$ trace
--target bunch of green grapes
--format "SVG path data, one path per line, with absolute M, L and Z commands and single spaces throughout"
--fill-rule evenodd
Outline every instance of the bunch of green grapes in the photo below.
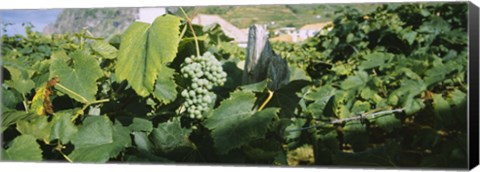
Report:
M 202 56 L 195 56 L 187 57 L 182 65 L 181 72 L 184 78 L 190 79 L 191 83 L 186 89 L 182 91 L 181 95 L 186 99 L 185 104 L 186 110 L 189 117 L 193 119 L 201 119 L 203 113 L 209 110 L 208 106 L 212 101 L 213 95 L 214 95 L 211 91 L 214 86 L 222 86 L 226 80 L 227 75 L 223 70 L 220 62 L 216 59 L 214 55 L 209 52 L 205 52 Z

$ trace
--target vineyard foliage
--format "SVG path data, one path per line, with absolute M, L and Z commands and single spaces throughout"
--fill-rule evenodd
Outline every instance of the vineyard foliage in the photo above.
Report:
M 381 5 L 374 12 L 366 14 L 356 10 L 347 8 L 340 12 L 334 23 L 300 44 L 273 42 L 274 51 L 289 62 L 290 82 L 271 94 L 267 86 L 268 80 L 248 85 L 242 85 L 242 62 L 245 58 L 245 51 L 235 46 L 219 27 L 188 26 L 186 18 L 167 14 L 159 17 L 151 24 L 135 22 L 119 37 L 108 40 L 94 37 L 86 30 L 72 35 L 43 35 L 26 26 L 26 35 L 2 36 L 2 161 L 35 161 L 172 163 L 210 163 L 288 165 L 419 167 L 440 167 L 467 168 L 467 61 L 467 3 L 418 3 Z M 227 75 L 224 83 L 213 87 L 200 118 L 190 118 L 188 110 L 191 106 L 181 92 L 192 87 L 192 78 L 182 76 L 182 70 L 187 57 L 200 56 L 207 52 L 217 58 Z M 382 115 L 367 116 L 371 113 L 394 110 Z

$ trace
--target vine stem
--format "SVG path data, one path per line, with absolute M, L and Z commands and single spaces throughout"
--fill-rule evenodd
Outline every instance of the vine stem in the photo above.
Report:
M 60 150 L 58 150 L 60 153 L 68 162 L 73 163 L 73 161 L 65 154 Z
M 25 94 L 22 94 L 22 96 L 24 100 L 25 101 L 22 101 L 24 107 L 26 112 L 29 112 L 29 109 L 27 101 L 28 101 L 26 98 Z
M 90 105 L 95 104 L 102 103 L 110 101 L 110 99 L 104 99 L 98 100 L 91 102 L 87 100 L 87 99 L 75 92 L 67 88 L 61 84 L 57 82 L 55 86 L 57 86 L 63 89 L 67 92 L 72 94 L 80 98 L 85 104 L 81 110 L 75 114 L 75 115 L 71 120 L 71 122 L 75 121 L 80 115 L 83 115 L 83 111 L 85 111 Z
M 180 38 L 178 42 L 179 45 L 183 37 L 186 32 L 187 28 L 187 26 L 186 24 L 183 28 L 181 33 L 180 34 L 179 38 Z
M 68 162 L 73 163 L 73 162 L 67 155 L 63 153 L 62 149 L 65 148 L 60 142 L 60 140 L 58 140 L 57 145 L 55 149 L 56 150 L 65 158 Z
M 56 83 L 55 87 L 56 86 L 57 86 L 65 90 L 65 91 L 70 93 L 81 98 L 83 102 L 88 104 L 90 103 L 87 99 L 75 92 L 67 88 L 61 84 L 60 83 Z
M 258 110 L 259 111 L 261 111 L 271 99 L 273 97 L 273 93 L 275 93 L 269 90 L 268 91 L 269 94 L 267 98 L 262 104 Z
M 191 20 L 186 13 L 182 7 L 180 7 L 180 9 L 187 21 L 187 23 L 189 26 L 192 32 L 194 39 L 196 50 L 197 56 L 201 56 L 199 46 L 198 39 L 191 23 Z
M 372 117 L 372 118 L 376 116 L 381 115 L 397 112 L 401 112 L 405 110 L 403 109 L 392 109 L 394 110 L 389 110 L 372 113 L 368 114 L 369 113 L 364 113 L 360 115 L 347 118 L 339 119 L 335 119 L 329 122 L 326 122 L 322 124 L 318 125 L 311 126 L 295 129 L 285 131 L 287 132 L 292 132 L 310 129 L 319 127 L 324 126 L 329 124 L 333 124 L 346 122 L 354 120 L 364 119 L 365 118 Z
M 75 121 L 80 115 L 83 115 L 83 113 L 86 109 L 87 108 L 91 105 L 94 104 L 102 103 L 110 101 L 109 99 L 100 99 L 102 100 L 98 100 L 85 104 L 81 110 L 75 114 L 75 115 L 71 120 L 71 122 Z

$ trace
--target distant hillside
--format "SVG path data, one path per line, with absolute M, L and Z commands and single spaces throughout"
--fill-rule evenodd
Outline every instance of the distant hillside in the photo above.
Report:
M 267 24 L 270 29 L 285 27 L 294 27 L 299 28 L 306 24 L 329 21 L 336 17 L 335 11 L 345 8 L 347 6 L 358 9 L 362 12 L 370 12 L 380 5 L 374 4 L 316 4 L 312 5 L 308 4 L 306 5 L 267 5 L 245 6 L 219 6 L 197 7 L 185 7 L 186 11 L 192 16 L 196 14 L 209 14 L 218 15 L 239 28 L 247 28 L 253 24 Z M 104 37 L 108 38 L 114 34 L 121 33 L 136 19 L 139 13 L 139 8 L 100 8 L 98 9 L 65 9 L 59 16 L 55 23 L 45 27 L 44 32 L 48 34 L 53 33 L 64 33 L 69 32 L 71 33 L 80 31 L 84 28 L 88 28 L 88 30 L 98 37 Z M 179 12 L 178 7 L 170 7 L 166 10 L 179 16 L 184 16 Z
M 234 25 L 240 28 L 247 28 L 253 24 L 268 24 L 270 28 L 289 27 L 294 27 L 299 28 L 306 24 L 330 21 L 336 17 L 335 11 L 341 10 L 347 6 L 358 10 L 365 13 L 375 10 L 379 6 L 378 2 L 377 4 L 313 4 L 291 5 L 267 5 L 245 6 L 214 6 L 190 8 L 188 10 L 190 14 L 194 15 L 195 13 L 210 14 L 215 14 L 220 16 Z
M 44 29 L 44 33 L 50 34 L 53 33 L 63 33 L 70 32 L 68 33 L 78 32 L 82 30 L 83 28 L 87 28 L 94 36 L 101 37 L 109 37 L 114 34 L 121 33 L 135 20 L 138 13 L 138 8 L 100 8 L 96 9 L 65 9 L 59 16 L 54 24 L 49 25 Z

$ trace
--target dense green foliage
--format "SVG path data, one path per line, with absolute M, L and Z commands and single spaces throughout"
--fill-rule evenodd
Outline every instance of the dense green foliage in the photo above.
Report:
M 152 24 L 135 22 L 118 38 L 107 40 L 93 37 L 85 30 L 74 35 L 60 35 L 44 36 L 27 28 L 27 36 L 2 36 L 3 75 L 2 88 L 2 160 L 23 161 L 116 162 L 205 163 L 292 165 L 379 166 L 392 167 L 440 167 L 463 168 L 467 167 L 467 68 L 467 3 L 446 3 L 442 4 L 403 4 L 383 5 L 370 13 L 362 13 L 354 9 L 339 11 L 329 32 L 327 27 L 317 35 L 300 44 L 276 43 L 272 46 L 277 53 L 288 61 L 291 75 L 289 83 L 274 92 L 272 98 L 267 87 L 268 80 L 248 85 L 241 85 L 243 51 L 231 43 L 218 27 L 204 27 L 193 25 L 190 30 L 185 19 L 170 15 L 159 16 Z M 195 90 L 190 96 L 190 90 L 205 86 L 198 92 L 208 92 L 208 103 L 199 101 Z M 202 110 L 187 110 L 200 102 Z M 207 78 L 208 82 L 192 81 L 196 78 Z M 196 67 L 184 68 L 190 64 L 201 64 Z M 388 112 L 373 116 L 374 112 Z M 201 66 L 202 62 L 213 64 Z

